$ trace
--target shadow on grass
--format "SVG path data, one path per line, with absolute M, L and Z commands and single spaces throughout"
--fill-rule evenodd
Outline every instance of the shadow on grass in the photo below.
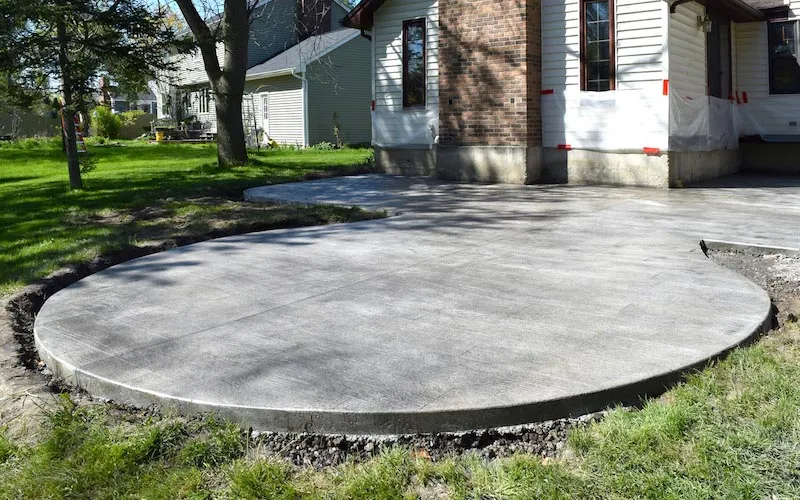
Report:
M 44 146 L 38 149 L 17 148 L 6 146 L 0 148 L 0 227 L 0 296 L 20 285 L 29 282 L 64 264 L 83 260 L 89 256 L 131 245 L 137 231 L 137 224 L 120 224 L 115 215 L 129 216 L 149 207 L 162 207 L 173 202 L 190 203 L 198 197 L 240 201 L 244 189 L 255 186 L 305 180 L 321 176 L 342 175 L 369 171 L 371 150 L 346 150 L 330 152 L 277 150 L 254 153 L 250 165 L 238 168 L 218 168 L 215 164 L 216 148 L 212 145 L 164 145 L 131 142 L 122 147 L 96 146 L 89 151 L 99 160 L 97 170 L 84 176 L 85 190 L 69 191 L 66 165 L 58 145 Z M 264 223 L 263 229 L 325 223 L 325 216 L 307 218 L 299 216 L 281 218 L 285 226 L 276 225 L 275 221 Z M 200 224 L 195 228 L 205 233 L 205 238 L 215 237 L 216 231 Z M 263 227 L 251 221 L 248 226 L 237 230 L 258 229 Z M 192 235 L 177 234 L 186 239 Z

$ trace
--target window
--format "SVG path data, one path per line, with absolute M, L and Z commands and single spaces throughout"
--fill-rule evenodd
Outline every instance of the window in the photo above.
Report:
M 199 113 L 207 113 L 209 112 L 211 96 L 209 89 L 201 89 L 198 93 L 198 109 Z
M 614 19 L 613 4 L 611 0 L 583 0 L 581 14 L 581 89 L 587 91 L 606 91 L 615 89 L 614 34 Z
M 768 24 L 769 34 L 769 64 L 770 94 L 795 94 L 800 93 L 800 50 L 798 50 L 798 41 L 799 41 L 797 20 L 786 22 L 776 22 Z
M 269 97 L 266 96 L 262 97 L 262 117 L 264 122 L 267 122 L 269 118 L 268 102 L 268 98 Z
M 425 30 L 425 19 L 403 21 L 403 107 L 414 107 L 425 106 L 426 100 L 426 78 L 425 57 L 426 51 Z

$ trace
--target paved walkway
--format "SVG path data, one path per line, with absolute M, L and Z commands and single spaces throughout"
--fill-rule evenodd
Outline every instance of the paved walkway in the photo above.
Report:
M 461 429 L 512 424 L 585 412 L 660 389 L 688 367 L 696 366 L 752 337 L 768 317 L 770 305 L 766 294 L 750 281 L 707 260 L 697 245 L 701 239 L 800 249 L 800 181 L 736 177 L 698 188 L 675 191 L 597 187 L 519 187 L 446 184 L 422 179 L 363 176 L 257 188 L 246 193 L 250 199 L 355 205 L 388 211 L 395 216 L 382 220 L 236 236 L 192 245 L 122 264 L 78 282 L 49 299 L 36 320 L 35 331 L 40 352 L 51 368 L 94 394 L 131 403 L 175 405 L 186 411 L 213 410 L 267 429 L 387 433 Z

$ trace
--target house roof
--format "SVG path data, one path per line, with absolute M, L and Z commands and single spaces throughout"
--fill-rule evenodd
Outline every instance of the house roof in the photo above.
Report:
M 343 25 L 350 28 L 354 28 L 364 30 L 371 30 L 373 23 L 373 18 L 374 12 L 387 0 L 361 0 L 349 13 L 342 21 Z
M 756 21 L 766 19 L 761 10 L 784 6 L 784 0 L 696 0 L 699 4 L 716 7 L 728 13 L 734 21 L 739 22 Z M 383 5 L 386 0 L 361 0 L 359 4 L 343 19 L 342 24 L 347 27 L 365 30 L 371 30 L 375 11 Z M 671 3 L 676 6 L 691 0 L 677 0 Z
M 247 79 L 251 80 L 287 74 L 294 72 L 303 72 L 306 65 L 319 59 L 335 49 L 360 35 L 358 30 L 346 28 L 311 37 L 291 47 L 273 58 L 251 68 L 247 72 Z

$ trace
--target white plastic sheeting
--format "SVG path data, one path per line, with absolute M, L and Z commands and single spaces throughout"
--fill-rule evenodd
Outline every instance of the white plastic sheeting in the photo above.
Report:
M 692 96 L 672 89 L 670 93 L 670 115 L 669 128 L 670 140 L 669 149 L 673 151 L 708 151 L 726 149 L 737 149 L 739 133 L 737 104 L 733 101 L 706 96 Z
M 543 125 L 543 146 L 550 148 L 566 147 L 580 149 L 614 152 L 641 152 L 646 148 L 653 148 L 663 151 L 707 151 L 738 148 L 738 139 L 744 136 L 768 134 L 767 119 L 799 120 L 792 112 L 769 100 L 751 100 L 746 103 L 700 95 L 696 96 L 671 89 L 667 97 L 648 89 L 599 92 L 558 91 L 540 96 Z M 373 145 L 380 147 L 432 147 L 438 143 L 439 119 L 437 108 L 422 110 L 373 110 Z
M 400 111 L 388 110 L 376 110 L 372 112 L 372 142 L 374 146 L 387 148 L 392 147 L 431 147 L 438 142 L 439 120 L 439 111 L 437 106 L 429 109 L 419 110 L 404 110 Z
M 640 152 L 645 148 L 667 149 L 668 139 L 669 100 L 666 96 L 655 94 L 650 90 L 623 90 L 600 92 L 557 91 L 541 96 L 543 124 L 543 146 L 553 148 L 567 146 L 573 149 L 585 149 L 615 152 L 635 151 Z

